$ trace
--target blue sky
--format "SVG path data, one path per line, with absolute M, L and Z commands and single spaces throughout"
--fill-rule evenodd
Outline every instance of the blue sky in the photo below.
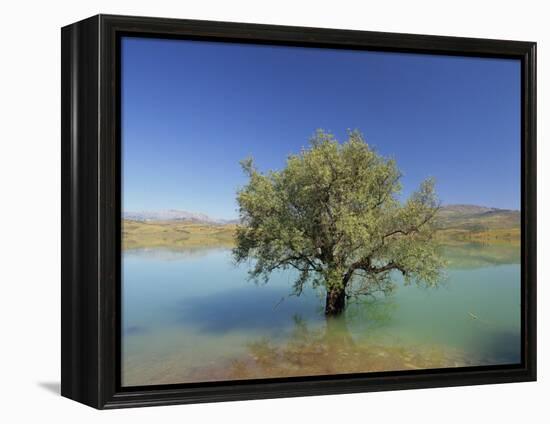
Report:
M 381 155 L 394 157 L 402 173 L 403 196 L 408 196 L 426 177 L 435 177 L 439 196 L 444 204 L 465 203 L 519 210 L 520 198 L 520 62 L 512 60 L 338 50 L 142 38 L 124 38 L 122 42 L 122 96 L 123 210 L 128 211 L 179 209 L 206 213 L 217 218 L 237 218 L 235 191 L 247 182 L 239 164 L 240 159 L 253 156 L 260 171 L 283 168 L 288 153 L 298 153 L 318 127 L 331 131 L 342 141 L 348 129 L 359 129 L 368 141 Z

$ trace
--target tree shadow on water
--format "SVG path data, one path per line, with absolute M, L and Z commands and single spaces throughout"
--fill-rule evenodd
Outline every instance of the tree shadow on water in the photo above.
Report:
M 298 298 L 288 298 L 286 290 L 267 287 L 251 287 L 234 290 L 188 299 L 178 307 L 177 318 L 179 322 L 196 327 L 199 331 L 217 334 L 221 334 L 233 331 L 267 331 L 287 328 L 290 319 L 295 315 L 300 314 L 311 320 L 320 319 L 317 310 L 319 300 L 313 296 L 302 296 Z

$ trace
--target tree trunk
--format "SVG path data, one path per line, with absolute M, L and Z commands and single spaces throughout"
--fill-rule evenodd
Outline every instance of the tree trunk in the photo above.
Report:
M 350 349 L 354 348 L 355 344 L 352 336 L 348 328 L 346 320 L 343 314 L 339 316 L 326 316 L 326 328 L 324 336 L 324 341 L 329 348 L 337 350 L 343 348 Z
M 325 312 L 325 316 L 334 316 L 338 315 L 342 313 L 345 307 L 345 290 L 342 286 L 342 288 L 333 288 L 327 291 L 326 299 Z

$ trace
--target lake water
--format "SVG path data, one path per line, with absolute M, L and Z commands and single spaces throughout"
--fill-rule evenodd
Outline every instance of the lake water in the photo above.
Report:
M 233 265 L 230 250 L 224 248 L 183 250 L 143 249 L 123 251 L 122 322 L 122 385 L 127 386 L 345 373 L 486 365 L 511 364 L 520 362 L 520 248 L 471 245 L 445 248 L 449 264 L 446 281 L 435 290 L 404 285 L 396 273 L 395 280 L 399 286 L 393 295 L 350 304 L 341 317 L 327 321 L 323 315 L 324 295 L 310 288 L 299 297 L 288 296 L 293 278 L 292 272 L 275 273 L 266 285 L 257 285 L 247 279 L 247 267 Z

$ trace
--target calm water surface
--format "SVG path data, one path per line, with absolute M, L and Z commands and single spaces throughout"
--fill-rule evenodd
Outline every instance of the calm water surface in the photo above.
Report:
M 289 296 L 293 275 L 289 272 L 275 273 L 266 285 L 257 285 L 247 280 L 247 266 L 233 266 L 229 249 L 184 250 L 150 249 L 131 250 L 123 252 L 122 381 L 124 386 L 323 374 L 519 363 L 520 359 L 520 281 L 519 248 L 468 245 L 445 249 L 449 264 L 446 281 L 436 290 L 403 285 L 397 273 L 395 279 L 399 286 L 394 295 L 350 304 L 342 318 L 327 321 L 323 315 L 324 295 L 310 288 L 299 297 Z

